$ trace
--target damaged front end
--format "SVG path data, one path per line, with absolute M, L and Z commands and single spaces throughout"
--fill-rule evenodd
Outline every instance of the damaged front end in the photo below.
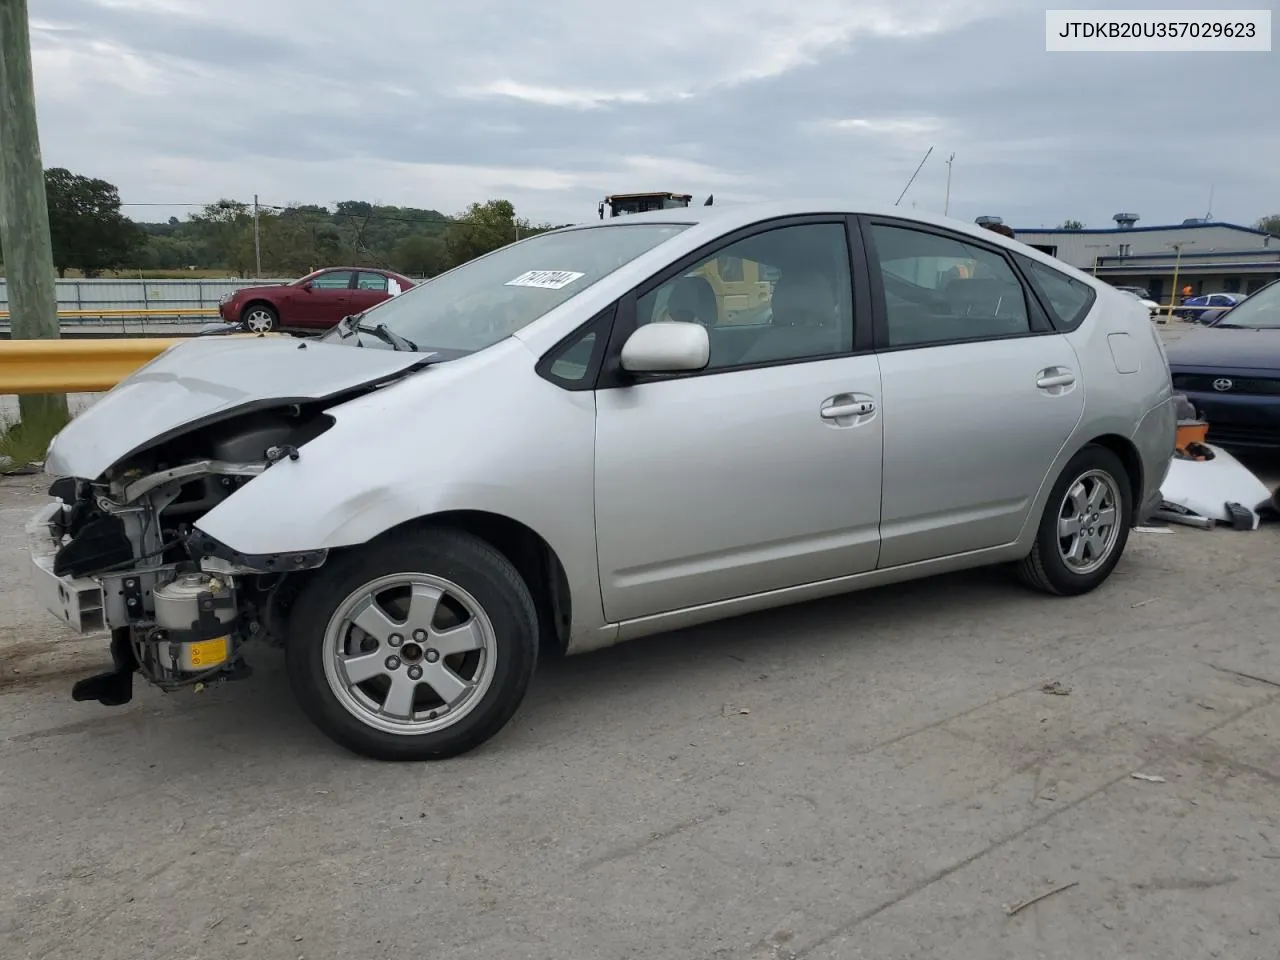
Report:
M 244 645 L 251 640 L 279 643 L 279 604 L 289 575 L 317 568 L 325 562 L 326 551 L 260 556 L 241 555 L 195 528 L 201 517 L 274 464 L 299 458 L 299 448 L 331 426 L 334 420 L 316 406 L 295 404 L 287 408 L 237 417 L 178 437 L 117 464 L 95 481 L 71 477 L 58 478 L 49 489 L 53 500 L 28 525 L 34 584 L 46 608 L 83 633 L 110 629 L 113 671 L 77 683 L 72 697 L 115 706 L 130 701 L 134 671 L 165 691 L 247 676 Z
M 115 705 L 129 700 L 135 670 L 162 689 L 171 690 L 246 675 L 243 647 L 249 640 L 281 641 L 281 613 L 301 575 L 325 563 L 326 550 L 247 556 L 201 532 L 199 520 L 265 471 L 305 456 L 305 445 L 335 425 L 333 410 L 347 401 L 391 385 L 434 362 L 433 354 L 359 348 L 359 342 L 322 343 L 278 338 L 209 337 L 177 343 L 137 370 L 70 422 L 51 442 L 44 467 L 57 478 L 50 489 L 53 500 L 27 525 L 34 586 L 46 609 L 82 633 L 110 629 L 114 671 L 77 684 L 74 697 Z

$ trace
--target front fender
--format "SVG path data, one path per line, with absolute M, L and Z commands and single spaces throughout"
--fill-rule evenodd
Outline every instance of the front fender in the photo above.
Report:
M 594 396 L 589 392 L 567 392 L 535 375 L 533 355 L 519 342 L 512 339 L 473 356 L 434 367 L 427 375 L 410 378 L 328 410 L 336 425 L 301 448 L 299 460 L 281 460 L 208 512 L 195 525 L 200 532 L 239 553 L 258 556 L 358 546 L 405 522 L 455 510 L 483 511 L 515 520 L 542 536 L 565 568 L 573 596 L 574 620 L 604 622 L 600 604 L 594 528 Z

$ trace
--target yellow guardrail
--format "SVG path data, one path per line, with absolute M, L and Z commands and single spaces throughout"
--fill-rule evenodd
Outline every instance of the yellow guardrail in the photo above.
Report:
M 190 342 L 190 337 L 164 338 L 138 338 L 84 340 L 74 339 L 0 340 L 0 394 L 30 394 L 99 392 L 109 390 L 130 374 L 172 345 Z M 244 333 L 225 335 L 237 338 L 286 336 L 278 333 L 260 334 Z
M 163 308 L 152 308 L 90 309 L 82 308 L 58 310 L 58 319 L 71 319 L 91 317 L 114 318 L 132 318 L 187 316 L 199 317 L 220 315 L 218 308 Z M 0 310 L 0 319 L 8 319 L 10 315 L 8 310 Z
M 57 339 L 0 341 L 0 394 L 29 394 L 107 391 L 138 368 L 176 343 L 184 342 L 186 338 L 132 338 L 104 340 L 65 340 Z

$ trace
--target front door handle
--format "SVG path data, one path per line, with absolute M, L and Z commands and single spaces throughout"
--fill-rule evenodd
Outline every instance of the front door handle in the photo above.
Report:
M 875 411 L 875 404 L 870 401 L 858 401 L 831 405 L 821 409 L 820 414 L 822 418 L 831 420 L 859 416 L 865 416 Z
M 1037 387 L 1044 389 L 1069 386 L 1075 383 L 1076 379 L 1074 373 L 1067 371 L 1052 373 L 1049 371 L 1043 371 L 1039 376 L 1036 382 Z

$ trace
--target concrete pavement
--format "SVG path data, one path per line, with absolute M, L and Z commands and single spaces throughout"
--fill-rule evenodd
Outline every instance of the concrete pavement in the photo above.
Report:
M 1279 529 L 1137 533 L 1111 582 L 1090 597 L 1059 601 L 1028 593 L 994 570 L 889 588 L 660 637 L 542 667 L 526 704 L 506 731 L 479 752 L 442 765 L 386 765 L 351 757 L 314 732 L 290 699 L 277 654 L 259 653 L 251 680 L 199 693 L 165 696 L 145 687 L 129 707 L 112 709 L 69 701 L 69 676 L 8 678 L 0 688 L 0 801 L 8 826 L 0 897 L 0 957 L 8 958 L 380 958 L 892 958 L 1271 957 L 1280 952 L 1280 653 L 1275 642 Z M 34 481 L 0 480 L 5 622 L 43 643 L 61 631 L 31 607 L 17 561 L 12 522 L 41 498 Z M 1010 916 L 1018 904 L 1069 883 L 1076 884 Z

